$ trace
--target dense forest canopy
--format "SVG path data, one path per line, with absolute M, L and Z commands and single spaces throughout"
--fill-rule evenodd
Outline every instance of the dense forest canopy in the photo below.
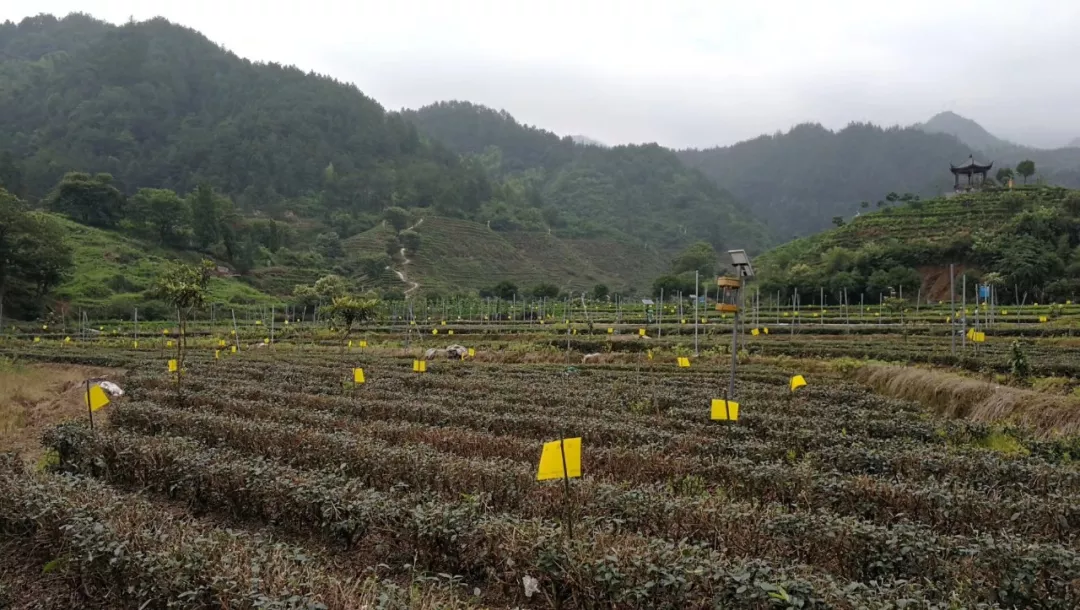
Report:
M 338 210 L 351 214 L 380 213 L 387 205 L 470 207 L 489 189 L 483 172 L 459 163 L 457 155 L 422 137 L 400 115 L 389 113 L 351 85 L 282 65 L 251 63 L 223 49 L 196 32 L 159 19 L 116 27 L 76 14 L 60 19 L 45 15 L 0 26 L 0 149 L 19 161 L 19 194 L 34 200 L 44 197 L 66 172 L 74 170 L 113 175 L 117 188 L 129 194 L 143 186 L 187 192 L 204 182 L 233 197 L 242 209 L 272 211 L 288 198 L 312 197 L 319 212 Z
M 565 236 L 628 235 L 666 252 L 673 252 L 697 240 L 705 240 L 718 248 L 739 247 L 757 250 L 770 241 L 770 235 L 760 222 L 731 196 L 700 173 L 685 166 L 674 153 L 655 144 L 607 147 L 577 144 L 571 137 L 560 137 L 548 131 L 518 123 L 510 114 L 466 102 L 442 102 L 403 114 L 426 134 L 483 165 L 492 176 L 520 186 L 523 197 L 502 202 L 497 221 L 528 227 L 539 222 Z

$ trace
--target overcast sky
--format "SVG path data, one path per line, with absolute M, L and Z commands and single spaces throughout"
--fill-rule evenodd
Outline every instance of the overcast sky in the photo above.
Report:
M 296 65 L 354 83 L 389 109 L 421 106 L 438 100 L 461 99 L 507 110 L 521 121 L 564 134 L 583 134 L 610 144 L 654 141 L 672 147 L 703 147 L 727 144 L 812 121 L 837 129 L 852 121 L 908 125 L 947 109 L 976 120 L 996 135 L 1031 145 L 1059 146 L 1080 135 L 1080 0 L 883 1 L 771 0 L 761 2 L 592 0 L 401 0 L 305 1 L 1 0 L 0 20 L 17 20 L 45 11 L 59 16 L 78 10 L 115 23 L 159 16 L 196 29 L 243 57 Z

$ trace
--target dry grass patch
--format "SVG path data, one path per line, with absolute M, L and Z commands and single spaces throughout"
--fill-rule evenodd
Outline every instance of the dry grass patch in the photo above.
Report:
M 871 365 L 855 370 L 855 377 L 881 394 L 918 402 L 942 416 L 994 423 L 999 422 L 1018 424 L 1032 429 L 1043 438 L 1080 435 L 1080 400 L 1071 396 L 1054 395 L 1010 387 L 949 373 L 909 367 Z
M 122 375 L 122 371 L 108 368 L 49 364 L 23 364 L 9 360 L 0 360 L 0 452 L 14 451 L 31 460 L 40 452 L 40 436 L 47 427 L 59 422 L 86 416 L 86 409 L 83 399 L 83 384 L 86 379 L 102 377 L 112 379 Z

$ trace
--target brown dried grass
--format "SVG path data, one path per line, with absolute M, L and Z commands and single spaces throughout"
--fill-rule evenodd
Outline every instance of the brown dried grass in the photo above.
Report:
M 95 367 L 47 364 L 23 364 L 6 361 L 0 363 L 0 452 L 14 451 L 31 460 L 40 449 L 40 437 L 45 428 L 55 423 L 87 416 L 82 396 L 82 384 L 86 379 L 102 377 L 114 379 L 123 373 L 119 370 Z
M 855 378 L 884 395 L 918 402 L 941 416 L 968 419 L 981 422 L 1017 424 L 1031 429 L 1043 439 L 1080 434 L 1080 400 L 1069 396 L 1051 395 L 960 376 L 955 374 L 919 368 L 879 365 L 869 365 L 856 370 Z

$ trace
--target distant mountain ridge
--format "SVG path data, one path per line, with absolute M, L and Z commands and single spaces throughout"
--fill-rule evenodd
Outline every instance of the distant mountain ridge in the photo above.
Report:
M 911 127 L 930 133 L 942 133 L 952 135 L 971 148 L 986 153 L 992 153 L 998 150 L 1020 148 L 1019 145 L 997 137 L 992 134 L 975 121 L 949 111 L 936 114 L 924 123 L 917 123 Z

